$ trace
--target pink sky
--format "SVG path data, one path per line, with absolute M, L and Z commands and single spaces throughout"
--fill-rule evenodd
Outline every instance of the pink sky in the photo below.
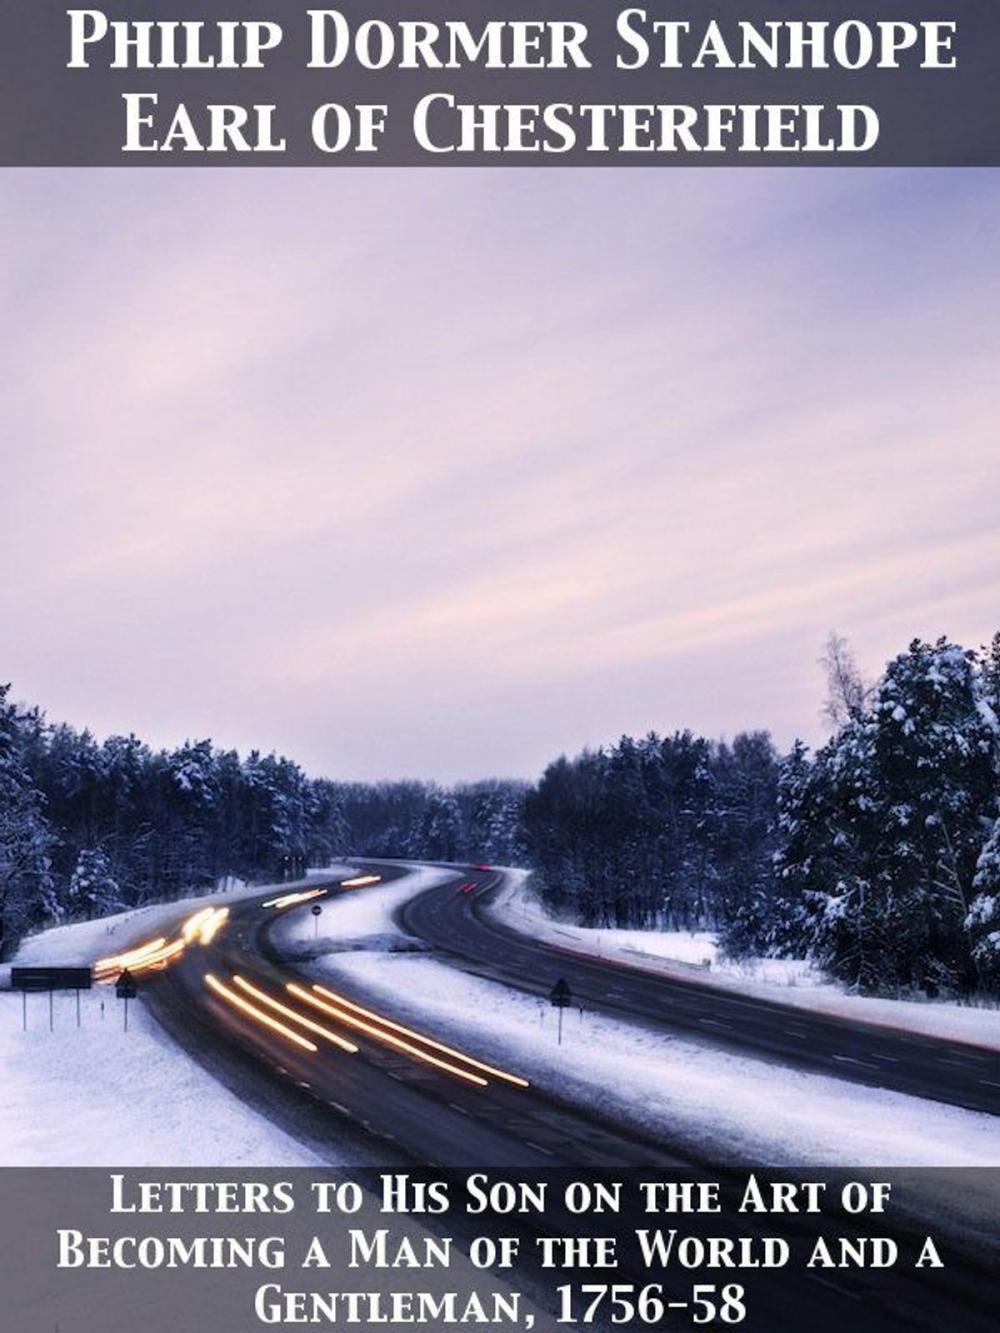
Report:
M 1000 180 L 991 172 L 772 171 L 5 172 L 0 200 L 3 448 L 0 452 L 0 676 L 55 717 L 104 732 L 135 730 L 158 745 L 210 734 L 219 744 L 283 749 L 313 772 L 346 777 L 532 775 L 553 755 L 632 732 L 689 726 L 711 735 L 769 726 L 779 742 L 820 736 L 820 645 L 836 627 L 872 670 L 916 635 L 978 643 L 1000 626 L 1000 448 Z

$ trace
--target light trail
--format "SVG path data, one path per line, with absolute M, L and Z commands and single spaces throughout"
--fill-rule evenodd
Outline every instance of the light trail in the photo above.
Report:
M 202 926 L 215 916 L 216 909 L 212 907 L 206 907 L 189 917 L 182 926 L 181 935 L 185 943 L 189 943 L 201 933 Z
M 156 954 L 167 945 L 167 936 L 158 938 L 134 949 L 121 954 L 100 960 L 93 966 L 99 980 L 111 979 L 110 974 L 117 974 L 124 970 L 137 970 L 143 962 Z
M 343 888 L 356 888 L 381 882 L 381 875 L 368 874 L 359 876 L 346 880 L 340 881 L 338 887 Z
M 303 1049 L 313 1053 L 318 1051 L 316 1044 L 291 1029 L 250 1003 L 216 978 L 212 973 L 206 973 L 204 979 L 208 987 L 235 1007 Z
M 128 970 L 134 974 L 143 972 L 151 969 L 163 967 L 171 959 L 180 955 L 186 947 L 183 939 L 177 939 L 165 945 L 155 953 L 130 966 Z
M 200 928 L 200 943 L 205 946 L 211 944 L 219 930 L 225 925 L 231 910 L 227 907 L 218 909 L 212 909 L 214 914 L 210 919 L 202 924 Z
M 234 975 L 233 980 L 236 985 L 262 1003 L 283 1014 L 305 1028 L 322 1036 L 327 1040 L 347 1052 L 352 1054 L 358 1051 L 357 1045 L 299 1013 L 295 1010 L 283 1004 L 239 975 Z
M 292 994 L 351 1027 L 368 1034 L 380 1041 L 404 1052 L 425 1063 L 443 1070 L 473 1085 L 483 1087 L 489 1086 L 485 1078 L 438 1058 L 383 1029 L 375 1026 L 361 1018 L 326 1002 L 296 983 L 287 983 L 286 988 Z
M 308 901 L 321 896 L 325 896 L 329 890 L 325 888 L 316 888 L 316 889 L 291 892 L 263 902 L 261 906 L 279 909 Z
M 337 993 L 333 992 L 323 985 L 315 984 L 313 989 L 321 995 L 348 1009 L 406 1036 L 411 1037 L 428 1046 L 443 1053 L 457 1058 L 472 1067 L 522 1088 L 526 1088 L 530 1086 L 526 1079 L 476 1059 L 458 1050 L 385 1017 L 358 1004 Z
M 170 941 L 164 935 L 136 948 L 98 961 L 94 966 L 95 978 L 100 985 L 116 980 L 124 970 L 136 974 L 161 968 L 174 958 L 180 956 L 188 945 L 198 941 L 203 945 L 209 945 L 229 918 L 229 908 L 206 907 L 193 914 L 183 923 L 177 936 Z

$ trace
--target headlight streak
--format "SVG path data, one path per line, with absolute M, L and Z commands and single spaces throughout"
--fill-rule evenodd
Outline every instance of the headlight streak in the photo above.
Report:
M 200 942 L 204 945 L 209 945 L 229 918 L 229 908 L 214 909 L 214 915 L 200 926 Z
M 262 1003 L 283 1014 L 303 1027 L 320 1035 L 346 1052 L 352 1054 L 357 1053 L 358 1049 L 357 1045 L 327 1028 L 302 1015 L 295 1010 L 282 1004 L 267 993 L 255 986 L 239 975 L 234 975 L 233 980 L 236 985 Z
M 186 920 L 181 929 L 181 935 L 185 943 L 189 943 L 201 932 L 202 926 L 215 916 L 216 908 L 206 907 L 193 915 Z
M 391 1033 L 323 1000 L 296 983 L 287 983 L 286 988 L 292 994 L 351 1027 L 366 1033 L 374 1038 L 403 1052 L 422 1062 L 443 1070 L 474 1086 L 488 1087 L 487 1079 L 436 1057 Z
M 136 948 L 98 961 L 94 966 L 95 978 L 99 984 L 107 984 L 115 981 L 122 972 L 127 970 L 134 975 L 148 971 L 162 969 L 168 962 L 182 954 L 188 945 L 197 941 L 204 945 L 210 944 L 229 917 L 229 908 L 208 907 L 196 912 L 184 922 L 177 937 L 169 941 L 167 937 L 160 937 Z
M 291 1029 L 250 1003 L 216 978 L 212 973 L 206 973 L 204 978 L 206 985 L 232 1005 L 265 1026 L 278 1033 L 294 1044 L 312 1053 L 319 1051 L 316 1044 Z
M 456 1058 L 478 1070 L 508 1082 L 517 1087 L 526 1088 L 531 1086 L 526 1079 L 493 1066 L 470 1056 L 458 1050 L 365 1008 L 320 984 L 314 984 L 314 990 L 339 1005 L 405 1036 L 413 1038 L 421 1043 L 445 1054 Z
M 166 945 L 155 953 L 148 956 L 137 965 L 133 965 L 129 970 L 133 973 L 162 968 L 169 961 L 184 951 L 185 945 L 183 939 L 176 939 Z
M 306 902 L 318 897 L 328 894 L 328 888 L 317 888 L 310 890 L 306 890 L 287 893 L 261 903 L 264 908 L 272 907 L 279 910 L 287 907 Z
M 359 876 L 339 882 L 338 888 L 356 888 L 381 882 L 381 876 L 372 874 Z
M 138 967 L 141 961 L 156 953 L 167 944 L 167 937 L 160 937 L 152 941 L 122 954 L 99 960 L 94 966 L 94 970 L 99 974 L 112 973 L 116 974 L 125 969 L 133 970 Z

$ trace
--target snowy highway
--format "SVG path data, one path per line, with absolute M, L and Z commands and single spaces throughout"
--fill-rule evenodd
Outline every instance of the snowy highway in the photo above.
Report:
M 347 1132 L 366 1142 L 377 1165 L 416 1164 L 448 1168 L 542 1170 L 556 1166 L 598 1169 L 643 1166 L 653 1174 L 702 1172 L 725 1178 L 725 1170 L 679 1145 L 601 1117 L 586 1106 L 544 1091 L 451 1036 L 415 1026 L 345 981 L 322 984 L 290 962 L 275 937 L 275 925 L 299 913 L 301 922 L 326 897 L 365 892 L 365 888 L 339 888 L 352 877 L 338 877 L 231 901 L 222 921 L 203 916 L 178 920 L 175 929 L 190 942 L 143 975 L 142 994 L 163 1027 L 221 1082 L 321 1159 L 336 1161 Z M 755 1297 L 756 1328 L 778 1328 L 805 1316 L 816 1333 L 837 1333 L 846 1326 L 895 1330 L 938 1329 L 959 1301 L 969 1332 L 992 1327 L 992 1285 L 977 1258 L 956 1255 L 935 1285 L 901 1272 L 889 1306 L 869 1273 L 838 1274 L 835 1282 L 817 1272 L 798 1273 L 777 1292 L 765 1285 Z M 409 900 L 400 912 L 409 928 L 460 954 L 480 932 L 476 902 L 504 881 L 496 870 L 459 868 Z M 503 932 L 489 929 L 490 948 L 511 971 L 533 968 L 514 983 L 543 990 L 554 967 L 582 988 L 596 984 L 587 972 L 551 949 L 521 958 Z M 364 871 L 389 882 L 405 872 L 396 866 L 363 864 Z M 620 993 L 628 997 L 628 979 L 616 972 Z
M 182 953 L 143 990 L 157 1017 L 211 1071 L 260 1102 L 264 1081 L 268 1113 L 321 1152 L 323 1134 L 339 1135 L 345 1120 L 405 1155 L 438 1167 L 489 1164 L 506 1167 L 550 1167 L 562 1164 L 679 1166 L 692 1163 L 652 1143 L 625 1137 L 618 1130 L 525 1086 L 515 1071 L 502 1070 L 404 1026 L 337 991 L 315 985 L 283 959 L 268 936 L 284 910 L 309 911 L 310 898 L 276 906 L 273 892 L 232 905 L 226 925 L 206 947 Z M 395 867 L 384 867 L 385 878 L 402 873 Z
M 687 980 L 527 936 L 487 909 L 502 883 L 500 874 L 470 873 L 476 888 L 457 896 L 454 887 L 437 887 L 414 897 L 398 912 L 402 927 L 446 955 L 483 975 L 545 997 L 559 977 L 567 980 L 577 1001 L 589 1010 L 633 1018 L 719 1046 L 797 1068 L 991 1114 L 1000 1112 L 1000 1054 L 996 1050 L 825 1014 L 720 988 L 694 978 Z
M 336 879 L 231 902 L 222 922 L 178 920 L 176 929 L 191 936 L 192 947 L 178 950 L 143 977 L 142 992 L 156 1017 L 189 1053 L 232 1091 L 319 1157 L 336 1161 L 346 1133 L 368 1140 L 378 1164 L 532 1171 L 561 1166 L 599 1168 L 645 1167 L 653 1174 L 676 1172 L 728 1174 L 686 1146 L 602 1118 L 585 1105 L 532 1086 L 517 1072 L 450 1036 L 400 1019 L 385 1003 L 342 981 L 323 985 L 288 959 L 273 927 L 298 915 L 301 924 L 324 899 L 367 891 L 338 886 L 352 879 L 341 873 Z M 839 1273 L 835 1281 L 808 1270 L 769 1294 L 766 1284 L 755 1298 L 758 1327 L 774 1327 L 796 1309 L 817 1333 L 834 1333 L 847 1325 L 888 1331 L 938 1328 L 959 1303 L 969 1332 L 992 1326 L 992 1286 L 979 1258 L 958 1253 L 933 1286 L 901 1271 L 889 1307 L 869 1272 Z M 457 956 L 479 955 L 474 965 L 534 991 L 545 991 L 556 973 L 567 975 L 587 1003 L 629 1008 L 634 983 L 622 969 L 614 968 L 617 996 L 601 998 L 608 967 L 566 957 L 557 951 L 509 938 L 504 930 L 482 923 L 480 899 L 494 892 L 504 879 L 500 872 L 466 867 L 438 876 L 435 886 L 404 900 L 400 914 L 407 927 Z M 363 863 L 364 871 L 386 882 L 404 874 L 398 866 Z M 698 995 L 699 1002 L 732 1003 L 732 997 Z M 649 1002 L 639 1000 L 634 1010 L 644 1017 Z M 634 978 L 642 990 L 649 978 Z

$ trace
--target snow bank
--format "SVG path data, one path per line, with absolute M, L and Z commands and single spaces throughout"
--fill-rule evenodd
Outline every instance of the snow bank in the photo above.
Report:
M 554 1010 L 534 997 L 463 972 L 430 957 L 406 952 L 406 938 L 391 917 L 410 896 L 447 878 L 451 872 L 413 869 L 404 878 L 324 903 L 321 940 L 314 942 L 308 913 L 291 913 L 274 932 L 277 944 L 295 949 L 315 976 L 351 981 L 403 1018 L 432 1029 L 466 1049 L 514 1068 L 541 1086 L 647 1132 L 699 1145 L 707 1156 L 729 1161 L 781 1165 L 991 1165 L 1000 1163 L 1000 1122 L 992 1117 L 725 1053 L 619 1020 L 571 1011 L 566 1014 L 564 1046 L 557 1046 Z M 537 908 L 523 893 L 525 873 L 511 872 L 499 911 L 512 900 L 522 922 Z M 565 928 L 545 920 L 557 941 Z
M 344 892 L 323 900 L 321 917 L 315 918 L 306 911 L 294 910 L 279 919 L 272 932 L 273 943 L 290 959 L 305 960 L 345 950 L 401 951 L 421 949 L 421 945 L 398 927 L 394 920 L 394 912 L 414 895 L 441 884 L 454 877 L 454 871 L 405 863 L 406 873 L 401 878 Z
M 534 938 L 593 955 L 611 958 L 682 980 L 696 979 L 704 983 L 827 1014 L 1000 1050 L 1000 1009 L 970 1006 L 948 1001 L 878 999 L 850 994 L 804 960 L 759 958 L 737 963 L 720 959 L 713 933 L 592 929 L 554 920 L 527 888 L 527 871 L 510 872 L 503 888 L 486 907 L 499 922 Z
M 75 998 L 67 993 L 54 996 L 55 1032 L 48 1031 L 48 996 L 28 995 L 29 1031 L 22 1033 L 22 998 L 10 995 L 0 997 L 0 1128 L 0 1164 L 23 1166 L 154 1166 L 276 1166 L 311 1165 L 319 1159 L 227 1091 L 172 1043 L 140 1003 L 129 1005 L 129 1032 L 123 1032 L 121 1005 L 108 987 L 81 995 L 82 1027 L 76 1028 Z
M 242 881 L 236 881 L 214 893 L 144 906 L 108 916 L 52 928 L 27 937 L 21 943 L 12 963 L 0 969 L 0 989 L 9 986 L 10 965 L 29 965 L 88 966 L 98 958 L 123 951 L 137 943 L 152 936 L 205 905 L 220 905 L 267 892 L 271 886 L 246 884 Z M 338 876 L 356 873 L 354 867 L 339 864 L 306 872 L 311 877 L 322 875 Z M 279 887 L 293 888 L 290 884 Z
M 129 1032 L 123 1032 L 122 1011 L 111 987 L 81 993 L 81 1028 L 76 1027 L 76 996 L 62 992 L 54 995 L 54 1032 L 49 1032 L 49 996 L 28 995 L 28 1032 L 22 1031 L 22 997 L 9 994 L 0 997 L 0 1164 L 26 1166 L 90 1165 L 141 1166 L 290 1166 L 319 1164 L 321 1160 L 223 1087 L 173 1043 L 139 1002 L 129 1006 Z M 265 886 L 233 885 L 224 893 L 147 907 L 108 918 L 60 927 L 25 940 L 15 960 L 20 963 L 88 964 L 103 953 L 132 944 L 199 907 L 265 891 Z M 323 1164 L 339 1164 L 324 1152 Z
M 347 978 L 397 1013 L 531 1079 L 535 1084 L 641 1130 L 696 1147 L 713 1160 L 764 1165 L 977 1166 L 1000 1164 L 1000 1122 L 994 1117 L 724 1053 L 611 1018 L 569 1010 L 565 1014 L 563 1046 L 556 1045 L 556 1012 L 543 1002 L 490 981 L 468 975 L 426 956 L 357 952 L 313 965 L 316 976 Z

